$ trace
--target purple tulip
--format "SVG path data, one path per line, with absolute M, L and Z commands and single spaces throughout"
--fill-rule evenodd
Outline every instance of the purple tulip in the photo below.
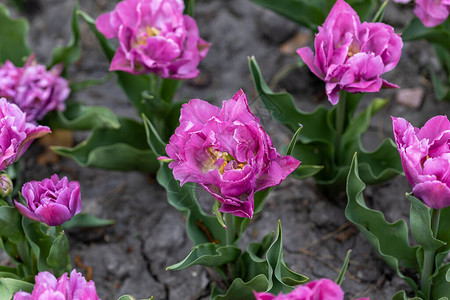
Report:
M 432 208 L 439 209 L 450 206 L 450 122 L 446 116 L 435 116 L 428 121 L 421 129 L 414 127 L 404 119 L 392 117 L 394 136 L 401 159 L 404 171 L 407 178 L 413 189 L 414 196 L 420 199 L 428 206 Z
M 165 78 L 182 79 L 195 78 L 199 72 L 197 68 L 199 63 L 207 54 L 210 44 L 200 38 L 195 20 L 189 16 L 183 15 L 184 5 L 183 0 L 125 0 L 118 3 L 114 11 L 100 15 L 96 21 L 97 29 L 108 38 L 118 38 L 120 45 L 111 62 L 110 71 L 120 70 L 133 74 L 142 74 L 151 72 Z
M 323 278 L 325 279 L 316 280 L 304 285 L 300 285 L 291 292 L 287 294 L 281 294 L 281 293 L 277 296 L 264 292 L 259 293 L 255 292 L 254 293 L 256 300 L 344 300 L 344 293 L 339 285 L 329 279 Z M 371 300 L 368 298 L 362 298 L 358 300 Z
M 450 0 L 416 0 L 414 12 L 415 14 L 421 21 L 426 27 L 434 27 L 444 22 L 448 17 L 450 13 Z M 394 2 L 401 3 L 407 3 L 411 0 L 394 0 Z
M 73 268 L 69 279 L 66 272 L 60 278 L 56 279 L 54 275 L 46 271 L 38 273 L 35 278 L 35 285 L 31 294 L 26 292 L 20 291 L 15 294 L 13 300 L 39 300 L 43 299 L 52 300 L 99 300 L 96 290 L 94 281 L 86 282 L 86 279 L 74 269 Z
M 9 102 L 4 98 L 0 98 L 0 171 L 3 170 L 18 160 L 28 148 L 34 139 L 38 138 L 50 132 L 49 128 L 45 126 L 37 126 L 31 123 L 26 122 L 26 115 L 14 104 Z
M 326 93 L 330 102 L 334 105 L 339 101 L 338 91 L 343 90 L 350 92 L 377 92 L 382 87 L 399 87 L 382 79 L 380 75 L 393 69 L 399 61 L 403 44 L 399 35 L 395 33 L 391 26 L 381 23 L 361 23 L 357 13 L 343 0 L 338 0 L 330 12 L 315 38 L 315 55 L 309 47 L 298 48 L 297 52 L 313 73 L 326 82 Z
M 80 187 L 78 181 L 69 181 L 65 176 L 60 180 L 55 173 L 50 179 L 47 178 L 42 181 L 32 181 L 25 184 L 22 188 L 22 194 L 26 202 L 27 206 L 15 201 L 16 206 L 21 214 L 33 220 L 45 223 L 50 226 L 57 226 L 67 221 L 80 212 L 82 207 L 80 193 Z
M 297 168 L 300 162 L 291 156 L 281 157 L 273 146 L 270 137 L 266 134 L 259 121 L 250 111 L 245 94 L 241 89 L 232 99 L 223 101 L 221 109 L 202 100 L 194 99 L 183 105 L 181 110 L 180 123 L 166 148 L 169 158 L 174 160 L 168 165 L 173 170 L 174 178 L 181 181 L 181 185 L 187 182 L 194 182 L 199 184 L 221 203 L 220 211 L 242 217 L 252 218 L 254 207 L 254 193 L 278 184 Z
M 62 66 L 58 65 L 47 71 L 45 66 L 36 63 L 32 54 L 24 67 L 15 67 L 11 62 L 7 61 L 0 69 L 0 96 L 5 97 L 10 101 L 18 105 L 21 110 L 25 112 L 27 121 L 34 122 L 41 119 L 50 111 L 56 110 L 63 111 L 65 108 L 65 102 L 70 93 L 70 89 L 67 80 L 60 76 Z

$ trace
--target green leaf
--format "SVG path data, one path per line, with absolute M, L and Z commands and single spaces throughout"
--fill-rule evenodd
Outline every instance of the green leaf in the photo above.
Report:
M 165 102 L 170 103 L 171 103 L 174 96 L 179 87 L 182 85 L 183 81 L 174 79 L 163 78 L 162 81 L 160 89 L 161 93 L 161 97 Z
M 147 143 L 155 154 L 158 156 L 162 156 L 166 153 L 165 150 L 166 145 L 162 140 L 159 134 L 154 126 L 150 120 L 144 115 L 142 115 L 142 119 L 143 119 L 146 132 Z
M 376 13 L 373 19 L 372 18 L 372 22 L 382 22 L 384 15 L 385 9 L 388 2 L 388 0 L 387 0 L 383 2 L 379 9 Z
M 95 128 L 87 139 L 78 145 L 72 148 L 52 146 L 53 151 L 60 155 L 74 159 L 80 166 L 98 168 L 110 170 L 129 171 L 139 171 L 149 173 L 155 173 L 159 166 L 159 163 L 153 151 L 147 146 L 145 129 L 142 123 L 126 118 L 119 118 L 120 128 L 116 129 L 106 128 Z
M 438 269 L 438 274 L 433 279 L 433 283 L 431 293 L 431 299 L 440 299 L 445 298 L 450 296 L 449 292 L 450 290 L 450 279 L 449 281 L 450 264 L 447 264 Z
M 269 269 L 268 276 L 271 280 L 269 278 L 269 283 L 268 292 L 273 294 L 277 294 L 280 292 L 288 292 L 292 290 L 294 286 L 305 282 L 309 279 L 302 275 L 296 273 L 290 270 L 286 265 L 284 261 L 283 255 L 282 242 L 282 236 L 281 223 L 279 220 L 277 230 L 277 237 L 268 250 L 266 256 L 267 261 L 269 265 Z
M 223 246 L 211 243 L 206 243 L 204 244 L 196 245 L 184 260 L 178 263 L 171 266 L 167 267 L 167 270 L 180 270 L 188 267 L 194 265 L 201 265 L 211 267 L 219 267 L 227 263 L 236 261 L 242 251 L 236 246 L 232 245 Z
M 180 186 L 179 182 L 173 178 L 172 170 L 170 170 L 166 164 L 162 164 L 157 173 L 157 180 L 159 184 L 165 188 L 167 192 L 168 202 L 179 211 L 183 213 L 186 217 L 186 227 L 189 238 L 197 245 L 210 242 L 216 244 L 224 244 L 226 239 L 226 234 L 225 230 L 217 221 L 216 216 L 207 215 L 201 208 L 195 196 L 196 185 L 192 183 L 186 183 L 182 186 Z
M 249 58 L 249 65 L 259 97 L 275 119 L 293 131 L 297 130 L 299 122 L 304 126 L 292 154 L 296 158 L 302 161 L 302 165 L 294 172 L 294 176 L 304 178 L 309 175 L 314 175 L 317 184 L 331 191 L 338 192 L 344 186 L 352 158 L 355 151 L 359 152 L 361 156 L 360 171 L 365 182 L 372 184 L 383 182 L 403 172 L 401 163 L 396 146 L 390 139 L 386 139 L 375 151 L 369 152 L 364 149 L 360 141 L 362 135 L 369 126 L 371 117 L 387 103 L 387 99 L 374 99 L 371 104 L 353 119 L 352 116 L 363 95 L 347 93 L 346 122 L 347 126 L 343 134 L 340 148 L 337 154 L 335 148 L 335 139 L 336 131 L 333 126 L 336 108 L 330 111 L 324 107 L 318 107 L 313 113 L 304 113 L 297 109 L 291 95 L 287 93 L 273 93 L 263 79 L 255 58 Z
M 423 300 L 422 298 L 418 297 L 408 298 L 405 291 L 403 290 L 399 291 L 392 297 L 392 300 Z
M 16 19 L 12 19 L 6 6 L 0 3 L 0 63 L 4 63 L 7 59 L 17 66 L 22 66 L 24 62 L 24 58 L 30 55 L 31 51 L 27 45 L 26 40 L 29 28 L 28 22 L 24 18 Z
M 316 0 L 312 1 L 308 0 L 279 0 L 275 1 L 271 0 L 250 0 L 253 2 L 271 10 L 313 31 L 317 31 L 319 26 L 324 22 L 335 1 L 325 0 Z M 347 0 L 354 10 L 355 9 L 362 20 L 368 20 L 375 10 L 377 6 L 377 0 Z
M 331 8 L 326 5 L 325 1 L 317 0 L 312 1 L 290 0 L 280 0 L 276 1 L 270 0 L 250 0 L 255 3 L 271 10 L 289 19 L 314 31 L 317 31 L 317 27 L 323 23 L 327 15 L 327 13 Z
M 51 267 L 47 263 L 47 257 L 49 256 L 50 250 L 55 238 L 43 232 L 44 229 L 47 233 L 51 228 L 42 223 L 36 222 L 24 217 L 22 220 L 22 225 L 28 241 L 31 247 L 32 251 L 37 259 L 37 266 L 38 272 L 51 270 Z
M 111 110 L 106 107 L 100 106 L 86 106 L 77 101 L 70 101 L 66 103 L 66 108 L 64 112 L 58 111 L 54 111 L 48 114 L 42 123 L 49 125 L 48 126 L 55 129 L 59 128 L 73 130 L 91 130 L 97 128 L 105 128 L 118 129 L 120 125 L 118 118 Z
M 320 172 L 324 167 L 325 166 L 319 165 L 306 165 L 302 163 L 291 175 L 298 179 L 305 179 L 313 176 Z
M 425 39 L 431 43 L 435 44 L 439 44 L 446 48 L 448 52 L 450 48 L 450 30 L 448 29 L 450 26 L 450 21 L 447 19 L 443 24 L 433 27 L 425 27 L 422 23 L 418 18 L 414 18 L 405 30 L 403 31 L 402 36 L 403 41 L 409 41 L 421 39 Z
M 34 285 L 28 282 L 10 278 L 0 278 L 0 299 L 12 299 L 14 294 L 20 291 L 31 293 L 33 289 Z
M 65 234 L 62 231 L 53 241 L 52 245 L 51 245 L 49 253 L 47 257 L 47 265 L 53 269 L 55 277 L 59 277 L 65 272 L 70 271 L 71 265 L 70 267 L 69 248 L 69 243 Z
M 80 30 L 77 17 L 77 11 L 80 4 L 76 1 L 74 5 L 72 16 L 71 23 L 72 36 L 67 46 L 59 46 L 54 48 L 52 52 L 52 59 L 51 66 L 61 63 L 65 69 L 72 63 L 78 60 L 81 54 L 81 39 Z
M 355 153 L 348 176 L 347 185 L 348 202 L 345 210 L 345 214 L 348 220 L 355 224 L 390 267 L 394 269 L 400 277 L 401 277 L 417 292 L 418 288 L 414 280 L 402 273 L 401 268 L 412 268 L 418 270 L 419 267 L 416 258 L 418 247 L 413 247 L 409 246 L 408 229 L 406 223 L 402 220 L 392 223 L 388 223 L 385 219 L 384 215 L 379 211 L 368 208 L 365 203 L 363 195 L 363 190 L 365 189 L 365 185 L 359 176 L 357 157 Z
M 224 300 L 247 299 L 254 299 L 253 291 L 263 291 L 267 289 L 268 283 L 267 278 L 262 274 L 256 276 L 250 280 L 245 282 L 240 278 L 235 278 L 225 294 L 218 294 L 222 291 L 218 291 L 215 287 L 211 293 L 211 299 L 216 300 Z
M 286 155 L 291 155 L 293 151 L 297 141 L 298 136 L 300 132 L 303 127 L 303 125 L 299 124 L 299 127 L 294 134 L 290 142 L 286 151 Z
M 24 237 L 24 235 L 21 229 L 21 220 L 22 218 L 17 209 L 12 207 L 2 206 L 0 209 L 0 236 L 7 238 L 14 242 L 18 243 L 22 241 Z
M 351 252 L 351 248 L 350 250 L 348 250 L 342 267 L 340 272 L 336 280 L 336 283 L 339 285 L 341 285 L 345 276 L 345 274 L 347 270 L 349 262 Z
M 431 218 L 429 209 L 417 198 L 407 193 L 406 198 L 411 202 L 410 215 L 410 224 L 411 232 L 413 236 L 417 243 L 423 247 L 424 251 L 434 252 L 446 243 L 435 238 L 434 239 L 433 233 L 431 227 Z
M 63 224 L 62 223 L 62 228 L 66 230 L 74 228 L 90 228 L 108 226 L 112 225 L 116 222 L 115 221 L 110 219 L 100 219 L 93 215 L 85 213 L 79 213 L 73 217 L 68 221 Z
M 222 212 L 219 211 L 221 204 L 216 200 L 213 206 L 212 211 L 213 214 L 216 215 L 217 221 L 223 226 L 221 227 L 227 228 L 224 222 L 223 216 Z
M 119 296 L 118 300 L 134 300 L 136 299 L 132 296 L 128 295 L 124 295 L 120 297 Z M 145 299 L 140 299 L 143 300 L 153 300 L 153 295 L 152 297 Z

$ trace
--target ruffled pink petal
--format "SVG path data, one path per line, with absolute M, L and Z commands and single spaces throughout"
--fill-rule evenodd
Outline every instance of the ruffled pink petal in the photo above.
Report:
M 443 183 L 439 181 L 428 181 L 416 184 L 413 189 L 414 196 L 421 200 L 428 206 L 435 209 L 441 209 L 450 206 L 450 187 Z

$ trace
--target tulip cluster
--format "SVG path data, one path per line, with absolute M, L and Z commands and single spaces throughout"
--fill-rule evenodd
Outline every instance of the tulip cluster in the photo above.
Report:
M 189 16 L 183 15 L 184 5 L 183 0 L 154 0 L 129 0 L 118 3 L 114 11 L 99 16 L 96 21 L 97 29 L 108 38 L 118 38 L 120 46 L 111 62 L 110 70 L 115 71 L 119 70 L 134 74 L 154 73 L 164 78 L 182 79 L 195 78 L 199 72 L 197 68 L 198 64 L 207 55 L 210 44 L 200 38 L 195 20 Z
M 252 218 L 254 207 L 254 196 L 255 192 L 277 185 L 299 166 L 300 162 L 291 156 L 280 156 L 273 146 L 270 138 L 259 123 L 259 119 L 251 113 L 244 91 L 240 90 L 231 99 L 222 102 L 222 108 L 216 107 L 202 100 L 195 99 L 184 105 L 181 110 L 180 123 L 166 148 L 169 158 L 174 160 L 168 165 L 173 170 L 174 178 L 180 181 L 181 185 L 187 182 L 194 182 L 199 184 L 221 203 L 220 211 L 242 217 Z
M 331 280 L 324 278 L 314 281 L 310 282 L 304 285 L 300 285 L 291 292 L 286 294 L 280 294 L 276 296 L 269 293 L 261 292 L 254 292 L 255 300 L 344 300 L 344 293 L 340 286 Z M 360 298 L 359 300 L 369 300 L 369 298 Z
M 16 67 L 10 61 L 6 61 L 4 65 L 0 68 L 0 97 L 4 97 L 18 106 L 22 111 L 26 113 L 26 120 L 29 122 L 35 122 L 42 119 L 48 112 L 55 110 L 63 111 L 65 108 L 65 102 L 70 93 L 70 89 L 67 80 L 60 76 L 61 70 L 61 65 L 54 66 L 51 70 L 47 71 L 45 66 L 37 63 L 32 55 L 28 60 L 24 67 Z
M 15 294 L 13 300 L 41 300 L 45 299 L 64 300 L 99 300 L 96 290 L 94 281 L 86 281 L 82 274 L 73 269 L 70 274 L 69 278 L 65 272 L 60 278 L 56 279 L 54 275 L 45 271 L 36 275 L 34 288 L 31 294 L 26 292 L 21 291 Z
M 21 111 L 17 105 L 9 102 L 4 98 L 0 98 L 0 170 L 3 170 L 18 160 L 28 148 L 34 139 L 38 138 L 50 132 L 49 128 L 45 126 L 35 125 L 33 123 L 27 122 L 25 113 Z
M 426 27 L 433 27 L 438 25 L 444 22 L 448 17 L 450 13 L 450 0 L 416 0 L 414 12 L 415 14 L 422 22 Z M 412 0 L 393 0 L 394 2 L 401 3 L 408 3 Z
M 392 27 L 383 23 L 360 22 L 359 15 L 343 0 L 338 0 L 330 12 L 315 38 L 315 56 L 310 48 L 306 47 L 301 48 L 296 51 L 314 74 L 326 82 L 326 93 L 330 102 L 334 105 L 339 101 L 338 91 L 342 90 L 353 92 L 374 92 L 379 91 L 381 87 L 399 87 L 382 79 L 381 75 L 393 69 L 399 61 L 403 44 L 399 35 L 395 33 Z

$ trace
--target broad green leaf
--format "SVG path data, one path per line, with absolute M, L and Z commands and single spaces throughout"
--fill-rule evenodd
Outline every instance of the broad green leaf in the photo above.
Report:
M 232 245 L 223 246 L 212 243 L 204 243 L 206 244 L 195 245 L 191 251 L 185 259 L 178 263 L 167 267 L 168 270 L 180 270 L 188 267 L 194 265 L 201 265 L 211 267 L 219 267 L 227 263 L 236 261 L 242 251 L 236 246 Z
M 327 11 L 328 11 L 332 8 L 327 6 L 324 0 L 319 0 L 312 1 L 290 0 L 280 0 L 276 1 L 270 0 L 250 0 L 253 2 L 286 17 L 291 20 L 299 24 L 308 28 L 313 31 L 317 31 L 317 27 L 323 23 L 327 15 Z
M 9 278 L 0 278 L 0 299 L 12 299 L 14 294 L 18 292 L 19 291 L 24 291 L 30 293 L 32 292 L 34 285 L 28 282 L 27 282 L 20 280 Z
M 368 208 L 365 203 L 363 195 L 365 185 L 359 176 L 357 157 L 355 153 L 348 176 L 347 185 L 348 202 L 345 210 L 345 214 L 348 220 L 355 224 L 390 267 L 394 269 L 400 277 L 401 277 L 417 292 L 418 288 L 414 280 L 402 273 L 401 269 L 408 268 L 418 269 L 418 264 L 416 258 L 416 253 L 419 247 L 411 247 L 409 243 L 408 232 L 408 227 L 402 219 L 394 223 L 388 223 L 385 219 L 384 215 L 379 211 Z
M 186 227 L 188 235 L 195 245 L 197 245 L 210 242 L 216 244 L 224 244 L 226 239 L 225 235 L 226 235 L 225 229 L 218 223 L 215 216 L 207 215 L 200 207 L 195 195 L 196 185 L 192 183 L 186 183 L 181 187 L 179 182 L 173 178 L 172 170 L 168 168 L 167 164 L 162 164 L 157 173 L 157 182 L 166 189 L 169 204 L 170 204 L 186 216 Z M 213 204 L 213 199 L 211 199 L 211 207 Z
M 448 52 L 450 48 L 450 22 L 448 19 L 442 24 L 435 27 L 425 27 L 422 23 L 418 18 L 414 18 L 405 30 L 403 31 L 402 36 L 403 41 L 409 41 L 421 39 L 425 39 L 431 43 L 435 44 L 439 44 L 446 48 Z
M 440 210 L 440 219 L 439 223 L 437 239 L 446 243 L 446 245 L 437 250 L 435 269 L 438 270 L 450 251 L 450 207 L 447 207 Z
M 411 202 L 410 215 L 410 224 L 411 232 L 413 236 L 417 243 L 423 247 L 424 251 L 431 251 L 433 252 L 446 244 L 446 243 L 435 238 L 431 228 L 431 218 L 429 209 L 418 199 L 410 194 L 406 194 L 406 198 Z
M 303 143 L 318 142 L 330 143 L 333 138 L 332 130 L 330 124 L 327 122 L 321 122 L 321 120 L 327 120 L 329 112 L 325 107 L 320 107 L 314 112 L 310 114 L 304 113 L 297 108 L 291 95 L 287 93 L 273 93 L 264 80 L 258 65 L 254 57 L 250 57 L 249 60 L 249 66 L 258 95 L 265 106 L 276 120 L 283 124 L 294 132 L 298 129 L 298 123 L 304 125 L 299 138 Z M 321 131 L 320 135 L 316 134 Z
M 431 291 L 431 299 L 439 299 L 439 300 L 443 298 L 450 297 L 450 283 L 448 279 L 450 270 L 450 264 L 447 264 L 438 269 L 438 274 L 433 279 L 433 283 Z
M 79 213 L 73 217 L 68 221 L 63 224 L 62 223 L 62 228 L 66 230 L 68 229 L 77 228 L 87 228 L 100 227 L 113 225 L 116 221 L 109 219 L 100 219 L 93 215 L 85 213 Z
M 273 294 L 277 294 L 280 292 L 288 292 L 292 290 L 294 286 L 305 282 L 309 279 L 302 275 L 296 273 L 290 270 L 285 264 L 283 256 L 282 237 L 281 223 L 279 220 L 277 230 L 277 235 L 274 241 L 268 250 L 266 256 L 267 261 L 269 265 L 268 274 L 269 281 L 268 292 Z
M 245 282 L 240 278 L 236 278 L 232 283 L 225 294 L 222 294 L 214 287 L 211 293 L 211 299 L 216 300 L 224 300 L 247 299 L 253 299 L 253 291 L 265 291 L 268 285 L 268 281 L 265 275 L 261 274 L 256 276 L 249 281 Z
M 359 152 L 361 156 L 360 171 L 366 183 L 371 184 L 383 182 L 403 172 L 399 155 L 395 145 L 391 140 L 387 139 L 373 152 L 366 151 L 362 146 L 360 140 L 362 134 L 367 130 L 372 116 L 386 104 L 387 100 L 375 99 L 370 105 L 353 119 L 353 115 L 363 95 L 346 93 L 346 105 L 345 109 L 346 117 L 343 135 L 339 152 L 335 154 L 335 139 L 336 131 L 333 125 L 336 113 L 336 108 L 330 111 L 324 107 L 320 107 L 311 113 L 304 113 L 297 109 L 291 95 L 287 93 L 273 93 L 265 82 L 254 58 L 249 58 L 249 65 L 259 97 L 275 119 L 293 131 L 297 130 L 298 122 L 304 126 L 299 136 L 299 140 L 293 150 L 292 155 L 303 162 L 294 174 L 304 179 L 307 175 L 314 175 L 317 184 L 333 193 L 339 192 L 345 184 L 351 160 L 355 151 Z
M 71 268 L 70 264 L 69 249 L 69 243 L 65 234 L 62 231 L 53 241 L 47 259 L 47 265 L 53 269 L 55 277 L 59 277 L 65 272 L 69 272 Z
M 161 93 L 160 98 L 161 96 L 161 99 L 168 103 L 171 103 L 174 96 L 179 87 L 181 86 L 183 82 L 182 80 L 172 79 L 162 79 L 161 88 L 160 86 Z
M 51 247 L 55 238 L 43 232 L 43 230 L 48 231 L 51 229 L 44 224 L 29 219 L 24 217 L 22 221 L 22 225 L 27 239 L 30 244 L 32 251 L 37 259 L 37 266 L 38 272 L 51 270 L 51 267 L 47 263 L 47 258 L 49 255 Z
M 120 297 L 116 300 L 137 300 L 132 296 L 128 295 L 124 295 Z M 140 299 L 143 300 L 153 300 L 153 295 L 152 297 L 145 299 Z
M 24 237 L 23 233 L 21 229 L 21 220 L 22 218 L 16 208 L 6 206 L 2 206 L 0 209 L 0 236 L 7 238 L 14 242 L 21 242 Z
M 60 128 L 72 130 L 91 130 L 97 128 L 105 128 L 118 129 L 120 125 L 118 118 L 111 110 L 106 107 L 100 106 L 86 106 L 77 101 L 70 101 L 66 103 L 66 108 L 64 112 L 56 111 L 49 113 L 44 120 L 43 123 L 54 129 Z
M 159 166 L 156 156 L 146 143 L 146 135 L 144 126 L 140 123 L 131 119 L 119 118 L 120 128 L 116 129 L 104 128 L 95 128 L 87 139 L 73 148 L 59 147 L 53 146 L 52 150 L 58 154 L 64 156 L 74 159 L 80 166 L 98 168 L 110 170 L 131 171 L 139 171 L 149 173 L 155 173 Z
M 250 0 L 253 2 L 271 10 L 313 31 L 317 31 L 319 26 L 324 22 L 335 1 L 325 0 L 280 0 L 276 1 L 270 0 Z M 356 10 L 362 21 L 367 20 L 374 12 L 378 4 L 376 0 L 347 0 L 348 3 Z
M 71 22 L 71 26 L 72 34 L 71 38 L 67 46 L 59 46 L 53 49 L 52 54 L 52 59 L 51 66 L 61 63 L 65 69 L 72 63 L 78 60 L 81 54 L 81 38 L 77 15 L 77 11 L 79 6 L 77 0 L 74 5 Z
M 430 71 L 432 78 L 433 85 L 436 96 L 439 100 L 445 100 L 450 101 L 450 49 L 446 48 L 439 44 L 435 43 L 433 46 L 436 54 L 445 73 L 446 80 L 442 81 L 441 80 L 434 71 L 430 67 Z
M 6 6 L 0 3 L 0 63 L 4 63 L 7 59 L 17 66 L 22 66 L 24 62 L 24 58 L 30 55 L 31 51 L 26 42 L 29 26 L 28 22 L 24 18 L 16 19 L 11 18 L 8 10 Z
M 302 163 L 291 175 L 298 179 L 305 179 L 313 176 L 320 172 L 325 167 L 321 165 L 306 165 Z
M 408 298 L 405 291 L 403 290 L 399 291 L 392 297 L 392 300 L 423 300 L 422 298 L 418 297 Z

